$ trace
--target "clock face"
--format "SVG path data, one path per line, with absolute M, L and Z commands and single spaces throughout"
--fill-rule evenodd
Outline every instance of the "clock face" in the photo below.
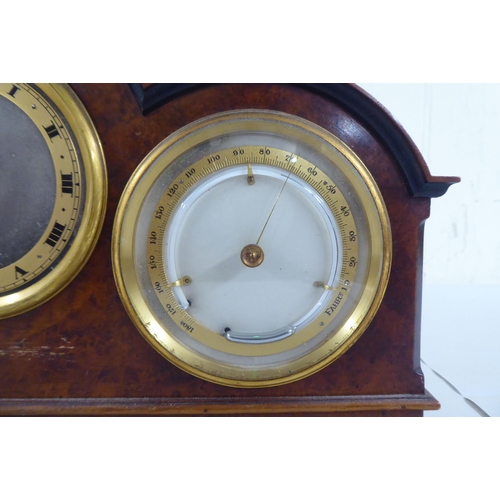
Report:
M 16 315 L 33 308 L 51 298 L 71 281 L 88 259 L 101 229 L 105 208 L 107 190 L 104 158 L 96 132 L 83 107 L 69 87 L 63 85 L 0 84 L 0 318 Z
M 116 283 L 127 311 L 144 337 L 157 351 L 180 368 L 206 380 L 230 386 L 257 387 L 285 384 L 312 374 L 338 358 L 360 337 L 373 317 L 383 297 L 389 274 L 391 255 L 391 234 L 385 206 L 374 180 L 357 156 L 335 136 L 311 123 L 286 114 L 274 112 L 241 111 L 219 114 L 191 124 L 159 144 L 143 161 L 130 180 L 118 208 L 113 237 L 113 260 Z

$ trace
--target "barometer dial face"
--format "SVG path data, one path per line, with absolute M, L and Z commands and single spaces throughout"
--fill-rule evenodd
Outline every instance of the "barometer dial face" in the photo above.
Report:
M 380 192 L 366 167 L 348 147 L 329 132 L 309 122 L 287 114 L 249 110 L 215 115 L 187 126 L 158 145 L 137 168 L 125 190 L 118 209 L 113 236 L 113 261 L 115 278 L 122 301 L 139 331 L 160 354 L 185 371 L 207 380 L 229 386 L 262 387 L 288 383 L 314 373 L 342 355 L 365 330 L 379 306 L 387 284 L 391 258 L 391 237 L 388 217 Z
M 25 312 L 48 300 L 61 290 L 76 276 L 91 254 L 101 229 L 106 205 L 107 187 L 104 157 L 97 134 L 83 106 L 68 85 L 59 84 L 0 84 L 0 319 Z

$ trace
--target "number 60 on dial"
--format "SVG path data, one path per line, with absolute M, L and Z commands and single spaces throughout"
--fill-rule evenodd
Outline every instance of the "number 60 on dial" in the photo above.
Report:
M 284 113 L 248 110 L 218 114 L 188 125 L 160 143 L 138 167 L 126 187 L 117 212 L 113 236 L 113 262 L 116 284 L 128 314 L 146 340 L 163 356 L 183 370 L 211 382 L 238 387 L 263 387 L 288 383 L 316 372 L 342 355 L 366 329 L 380 305 L 388 281 L 392 250 L 389 220 L 380 191 L 365 165 L 343 142 L 329 132 L 305 120 Z

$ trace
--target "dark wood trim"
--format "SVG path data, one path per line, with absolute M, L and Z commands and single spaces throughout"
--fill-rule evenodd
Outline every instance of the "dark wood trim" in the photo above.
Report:
M 403 174 L 410 194 L 414 197 L 427 197 L 432 198 L 439 197 L 445 194 L 450 186 L 461 181 L 459 177 L 435 177 L 431 175 L 421 154 L 410 137 L 404 129 L 394 118 L 387 109 L 361 88 L 352 84 L 302 84 L 305 89 L 312 90 L 329 99 L 333 99 L 345 108 L 374 135 L 381 141 L 395 159 Z
M 429 217 L 430 198 L 412 198 L 405 184 L 403 171 L 388 147 L 365 122 L 361 123 L 345 106 L 320 93 L 322 89 L 308 90 L 295 85 L 269 84 L 208 85 L 191 91 L 144 116 L 128 84 L 73 84 L 73 88 L 90 115 L 101 140 L 108 166 L 109 194 L 103 231 L 89 262 L 67 288 L 48 302 L 22 315 L 0 320 L 0 415 L 53 416 L 193 416 L 214 415 L 241 416 L 421 416 L 424 410 L 438 409 L 438 403 L 424 391 L 424 379 L 419 367 L 421 274 L 422 270 L 422 221 Z M 145 156 L 167 136 L 187 124 L 218 112 L 247 108 L 269 109 L 296 114 L 337 133 L 366 163 L 380 188 L 389 212 L 393 238 L 392 272 L 382 304 L 366 331 L 351 349 L 337 361 L 308 377 L 287 385 L 258 389 L 225 387 L 196 378 L 175 367 L 153 350 L 139 333 L 122 306 L 113 278 L 110 249 L 116 208 L 133 171 Z M 425 181 L 435 182 L 411 144 L 409 150 Z M 355 86 L 331 86 L 346 93 Z M 142 84 L 143 89 L 155 88 L 153 84 Z M 364 93 L 358 88 L 352 95 Z
M 376 136 L 395 159 L 402 173 L 410 195 L 414 197 L 427 197 L 431 198 L 443 196 L 450 186 L 460 181 L 459 177 L 435 177 L 431 175 L 423 158 L 410 137 L 389 112 L 377 101 L 355 84 L 333 83 L 308 84 L 293 84 L 320 95 L 341 105 L 368 129 L 372 134 Z M 175 84 L 157 83 L 145 85 L 136 83 L 129 85 L 136 98 L 141 110 L 145 115 L 153 111 L 169 101 L 187 93 L 201 89 L 209 84 Z
M 327 414 L 361 412 L 423 411 L 440 409 L 439 403 L 427 392 L 422 395 L 400 394 L 364 396 L 293 397 L 269 398 L 262 397 L 244 398 L 229 397 L 225 398 L 72 398 L 50 399 L 0 399 L 0 416 L 91 416 L 95 415 L 112 416 L 155 415 L 159 416 L 236 415 L 242 414 L 249 415 L 274 415 Z
M 197 90 L 205 86 L 206 84 L 172 83 L 155 83 L 151 84 L 131 83 L 129 85 L 138 103 L 142 113 L 146 115 L 157 109 L 166 103 L 177 97 L 179 97 L 193 90 Z

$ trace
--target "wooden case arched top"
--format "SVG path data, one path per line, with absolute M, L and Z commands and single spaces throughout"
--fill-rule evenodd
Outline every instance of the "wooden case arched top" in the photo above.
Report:
M 393 158 L 399 169 L 411 197 L 426 197 L 430 198 L 442 196 L 451 185 L 460 181 L 459 177 L 446 177 L 432 176 L 424 159 L 412 140 L 404 129 L 395 119 L 387 109 L 357 85 L 341 83 L 337 84 L 297 84 L 289 85 L 321 96 L 331 103 L 341 108 L 357 122 L 365 128 L 386 150 Z M 160 84 L 129 84 L 144 115 L 151 113 L 173 99 L 179 98 L 185 95 L 215 86 L 214 84 Z M 244 95 L 251 89 L 269 97 L 271 86 L 264 88 L 258 85 L 237 85 L 232 88 L 240 89 Z M 330 126 L 335 129 L 350 130 L 345 122 L 341 125 L 333 121 L 337 114 L 330 114 Z M 230 101 L 227 106 L 231 107 Z
M 99 134 L 108 167 L 109 189 L 106 215 L 101 236 L 87 265 L 65 290 L 43 305 L 22 315 L 0 321 L 0 410 L 0 414 L 63 415 L 140 415 L 270 414 L 337 415 L 421 415 L 424 409 L 437 408 L 437 402 L 425 390 L 420 364 L 420 315 L 423 239 L 423 221 L 429 216 L 430 198 L 440 196 L 459 178 L 453 177 L 433 177 L 410 137 L 385 108 L 354 84 L 90 84 L 70 85 L 87 110 Z M 393 260 L 388 287 L 376 316 L 356 344 L 336 361 L 313 375 L 283 386 L 256 389 L 225 387 L 193 377 L 168 362 L 146 343 L 130 320 L 118 296 L 111 265 L 111 238 L 117 205 L 131 175 L 146 155 L 170 134 L 194 121 L 219 112 L 249 108 L 275 110 L 304 118 L 332 132 L 355 152 L 371 172 L 382 194 L 389 214 L 392 234 Z

